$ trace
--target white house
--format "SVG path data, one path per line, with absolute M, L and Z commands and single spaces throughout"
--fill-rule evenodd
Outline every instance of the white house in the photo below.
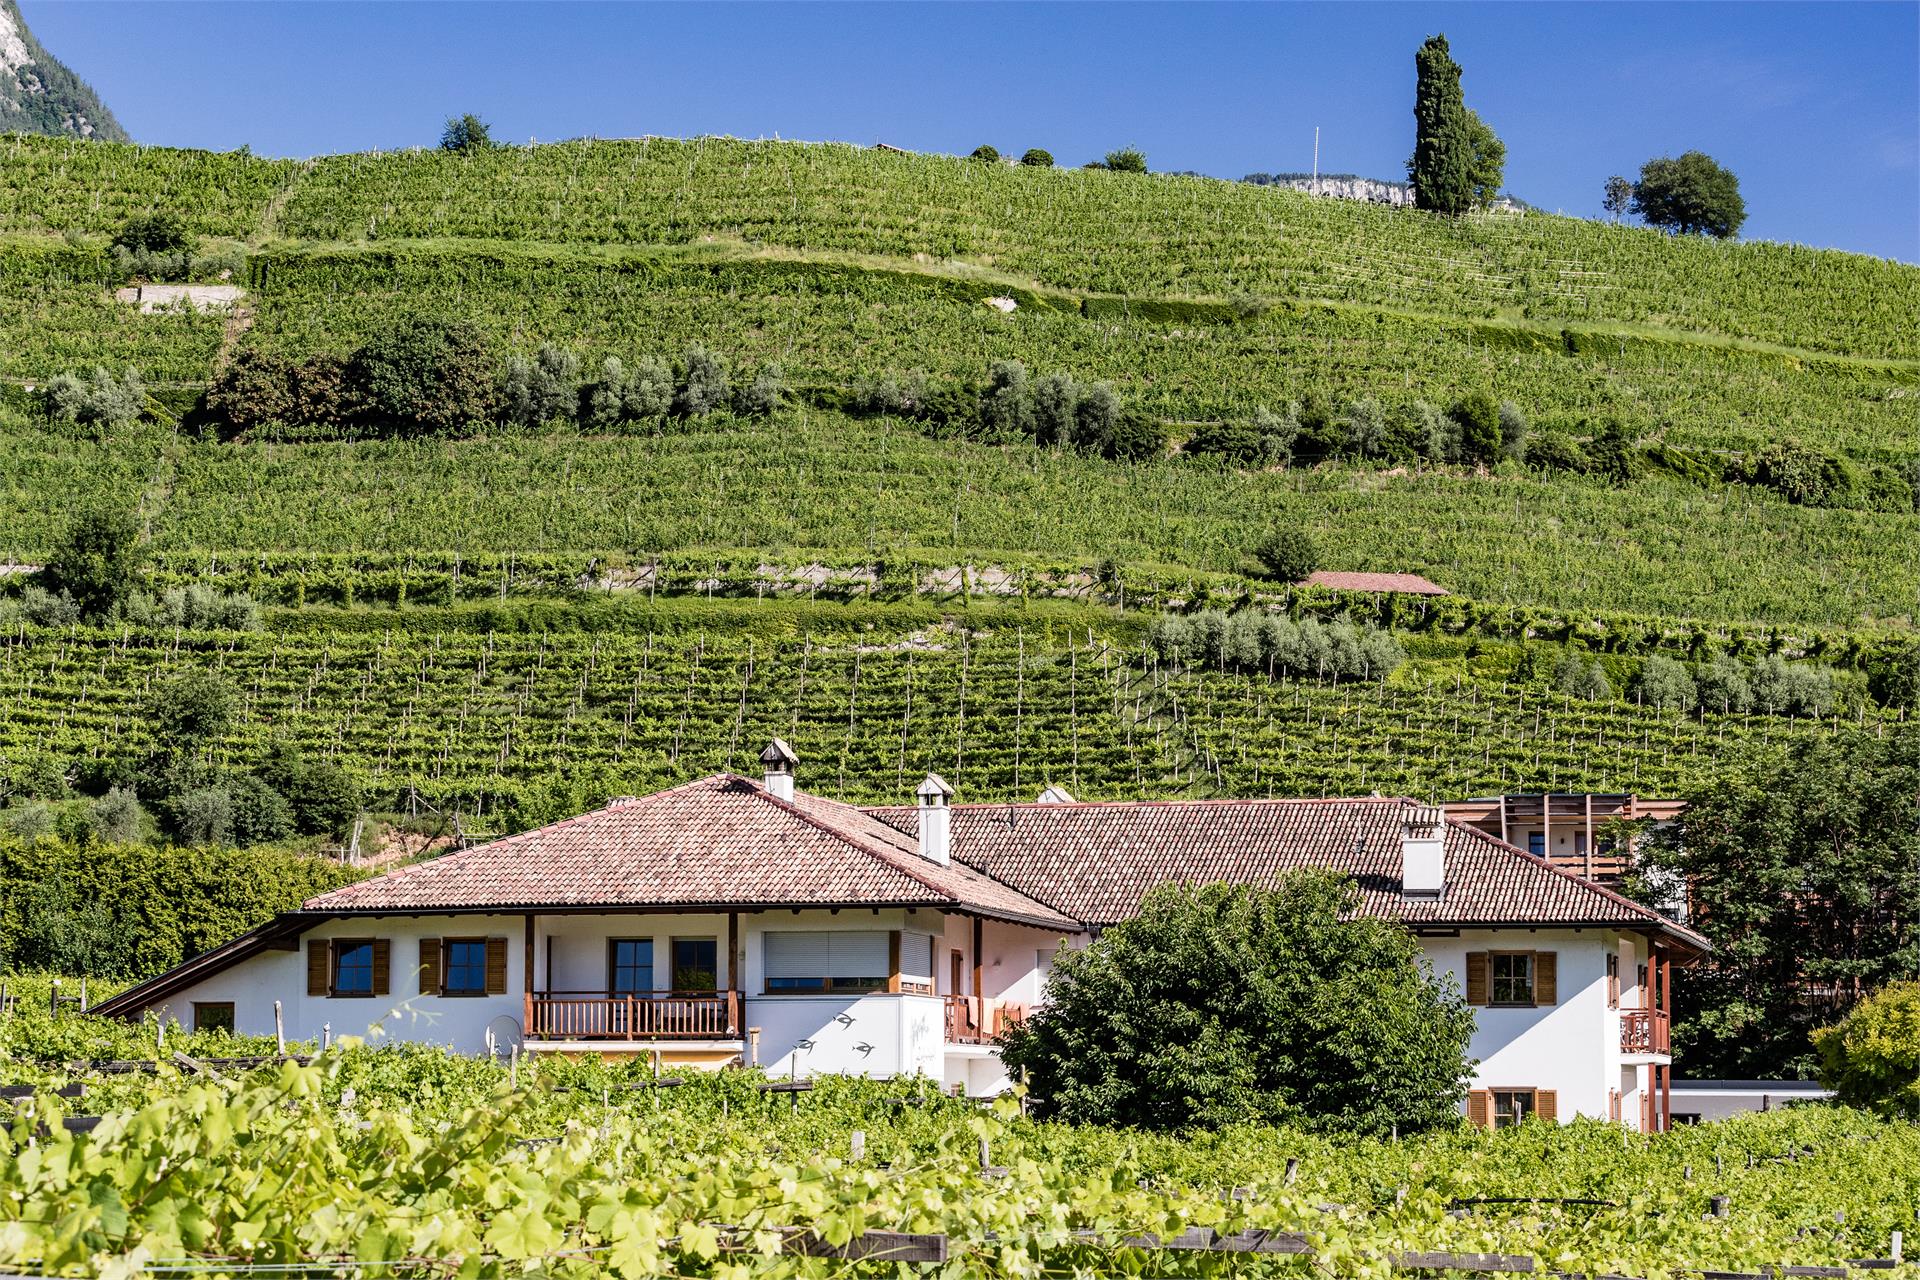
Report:
M 1650 1129 L 1668 1124 L 1668 968 L 1706 948 L 1698 934 L 1429 807 L 1391 798 L 1080 803 L 1053 787 L 1035 804 L 954 804 L 947 784 L 929 775 L 910 806 L 857 807 L 795 791 L 793 751 L 777 740 L 766 749 L 761 781 L 721 774 L 388 873 L 326 894 L 99 1007 L 271 1035 L 277 1011 L 289 1038 L 364 1032 L 376 1022 L 391 1036 L 481 1051 L 644 1054 L 674 1065 L 753 1063 L 780 1073 L 924 1074 L 980 1095 L 1008 1085 L 991 1040 L 1042 997 L 1053 954 L 1133 915 L 1146 889 L 1164 882 L 1269 884 L 1299 867 L 1330 867 L 1355 878 L 1364 911 L 1403 919 L 1438 970 L 1461 984 L 1477 1015 L 1468 1115 L 1479 1124 L 1591 1115 Z

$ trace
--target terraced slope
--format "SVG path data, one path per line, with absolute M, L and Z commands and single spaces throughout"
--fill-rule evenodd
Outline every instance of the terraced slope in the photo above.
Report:
M 1448 663 L 1411 663 L 1384 684 L 1333 684 L 1171 671 L 1100 635 L 1047 636 L 1047 627 L 973 635 L 957 630 L 762 639 L 711 632 L 509 635 L 408 629 L 372 633 L 130 638 L 105 632 L 0 639 L 0 756 L 24 772 L 45 754 L 66 762 L 143 750 L 148 690 L 190 666 L 223 670 L 244 705 L 223 757 L 250 761 L 277 735 L 348 765 L 368 787 L 374 805 L 405 807 L 411 795 L 511 829 L 575 811 L 608 795 L 639 792 L 725 768 L 752 773 L 757 746 L 777 734 L 797 746 L 809 789 L 860 800 L 900 800 L 926 771 L 939 771 L 968 799 L 1027 799 L 1054 782 L 1085 798 L 1229 794 L 1402 794 L 1438 797 L 1539 787 L 1672 794 L 1729 757 L 1828 728 L 1769 716 L 1686 716 L 1555 696 L 1536 686 L 1464 681 Z

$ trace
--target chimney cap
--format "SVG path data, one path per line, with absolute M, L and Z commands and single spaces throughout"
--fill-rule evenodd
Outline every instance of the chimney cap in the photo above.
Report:
M 776 737 L 771 739 L 758 758 L 771 771 L 782 767 L 790 773 L 797 765 L 797 756 L 789 744 L 783 739 Z
M 936 797 L 947 798 L 954 794 L 953 788 L 937 774 L 929 773 L 916 790 L 916 795 L 924 800 Z

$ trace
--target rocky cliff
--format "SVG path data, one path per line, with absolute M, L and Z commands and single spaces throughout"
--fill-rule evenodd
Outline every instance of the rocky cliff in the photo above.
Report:
M 23 132 L 125 141 L 129 137 L 92 88 L 45 50 L 29 30 L 15 0 L 0 0 L 0 132 Z

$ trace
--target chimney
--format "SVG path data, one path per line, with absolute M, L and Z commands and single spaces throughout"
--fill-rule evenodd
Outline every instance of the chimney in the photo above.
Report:
M 794 793 L 794 776 L 798 758 L 792 748 L 782 739 L 776 737 L 771 740 L 759 757 L 764 767 L 763 780 L 766 793 L 778 799 L 791 803 Z
M 941 777 L 930 773 L 917 789 L 918 815 L 918 853 L 924 858 L 942 866 L 950 863 L 950 799 L 954 791 Z
M 1431 806 L 1409 806 L 1402 809 L 1401 845 L 1403 860 L 1403 896 L 1410 898 L 1436 898 L 1442 895 L 1445 885 L 1444 839 L 1445 825 L 1442 809 Z
M 1064 788 L 1057 785 L 1048 785 L 1037 797 L 1036 803 L 1041 805 L 1070 804 L 1076 803 L 1075 797 Z

